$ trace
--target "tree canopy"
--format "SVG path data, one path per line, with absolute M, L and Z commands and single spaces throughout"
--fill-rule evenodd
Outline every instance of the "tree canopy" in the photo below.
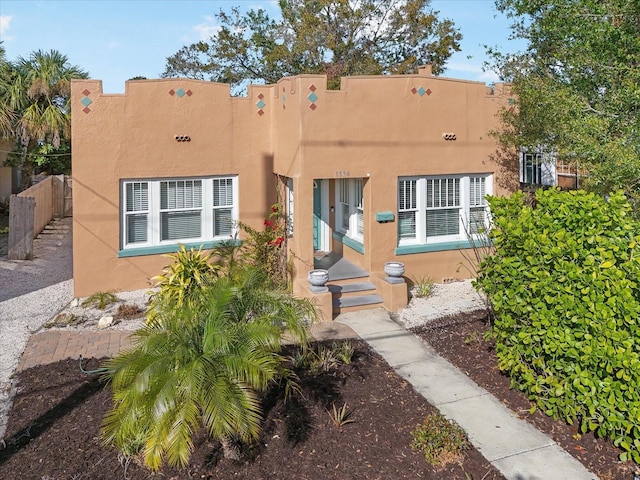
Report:
M 513 82 L 513 90 L 516 95 L 514 108 L 504 110 L 505 129 L 498 135 L 505 145 L 513 147 L 546 148 L 565 161 L 578 163 L 588 171 L 585 186 L 601 194 L 622 188 L 631 197 L 639 194 L 640 168 L 640 2 L 632 0 L 496 0 L 496 7 L 512 19 L 512 37 L 528 40 L 527 51 L 509 55 L 492 50 L 494 60 L 504 79 Z
M 23 183 L 27 183 L 33 170 L 35 161 L 32 152 L 47 143 L 51 144 L 45 153 L 39 151 L 39 158 L 52 152 L 59 155 L 57 151 L 65 139 L 70 139 L 70 81 L 75 78 L 87 78 L 88 74 L 80 68 L 70 64 L 67 57 L 56 50 L 46 51 L 35 51 L 27 58 L 19 57 L 14 63 L 6 60 L 3 48 L 0 52 L 0 135 L 4 138 L 15 139 L 16 146 L 20 148 L 20 157 L 17 161 L 23 168 Z
M 283 77 L 303 73 L 320 73 L 328 75 L 329 88 L 338 88 L 341 76 L 351 75 L 415 73 L 420 65 L 431 64 L 435 75 L 442 72 L 446 61 L 453 52 L 460 50 L 459 42 L 462 36 L 451 20 L 438 18 L 438 12 L 430 8 L 430 0 L 279 0 L 281 18 L 272 20 L 263 9 L 251 10 L 244 14 L 237 8 L 215 14 L 221 28 L 206 41 L 201 41 L 184 47 L 168 59 L 163 77 L 181 76 L 230 83 L 236 87 L 247 81 L 273 83 Z

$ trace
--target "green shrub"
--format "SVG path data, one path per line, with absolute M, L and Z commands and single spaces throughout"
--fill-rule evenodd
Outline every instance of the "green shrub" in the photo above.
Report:
M 80 304 L 84 307 L 93 307 L 98 309 L 103 310 L 108 306 L 114 302 L 118 301 L 118 297 L 114 294 L 110 292 L 97 292 L 92 295 L 88 297 Z
M 494 225 L 491 235 L 497 253 L 482 262 L 476 284 L 487 294 L 495 312 L 493 332 L 500 369 L 509 373 L 513 385 L 528 395 L 547 415 L 578 423 L 581 432 L 595 431 L 596 435 L 609 437 L 623 450 L 620 459 L 640 462 L 640 330 L 637 323 L 640 316 L 640 225 L 631 218 L 631 207 L 620 192 L 605 199 L 583 191 L 565 192 L 549 190 L 537 192 L 535 207 L 525 206 L 522 194 L 515 194 L 509 199 L 493 197 L 489 199 Z
M 201 248 L 197 250 L 193 248 L 187 249 L 184 245 L 180 245 L 178 252 L 165 255 L 173 261 L 170 265 L 165 266 L 161 274 L 152 278 L 159 290 L 151 296 L 149 315 L 150 320 L 155 317 L 164 304 L 170 304 L 178 308 L 192 306 L 200 302 L 206 287 L 212 283 L 218 266 L 212 262 L 212 254 L 203 252 Z
M 412 292 L 416 297 L 421 298 L 425 298 L 430 296 L 433 292 L 434 286 L 435 284 L 432 278 L 427 276 L 423 276 L 413 280 L 413 285 Z
M 411 433 L 413 438 L 412 445 L 413 448 L 420 451 L 424 454 L 426 461 L 430 464 L 436 466 L 459 460 L 462 451 L 468 447 L 468 442 L 465 431 L 456 423 L 447 419 L 439 413 L 435 413 L 427 416 L 422 425 L 418 425 Z

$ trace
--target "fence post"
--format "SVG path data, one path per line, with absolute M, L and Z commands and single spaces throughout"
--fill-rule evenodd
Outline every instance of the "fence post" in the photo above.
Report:
M 72 216 L 72 200 L 73 180 L 71 176 L 66 176 L 65 174 L 64 179 L 64 200 L 63 213 L 63 217 L 67 217 Z
M 64 204 L 65 196 L 64 175 L 54 175 L 53 192 L 53 196 L 54 218 L 64 218 Z
M 17 195 L 11 195 L 9 209 L 9 231 L 8 258 L 11 260 L 31 260 L 33 257 L 33 243 L 35 216 L 35 198 L 31 197 L 20 197 Z

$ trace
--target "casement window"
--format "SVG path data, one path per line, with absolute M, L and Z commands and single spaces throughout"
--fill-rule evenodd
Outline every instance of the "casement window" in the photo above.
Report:
M 541 153 L 523 153 L 522 156 L 521 169 L 522 167 L 521 175 L 523 183 L 541 185 L 542 183 L 542 166 L 543 162 Z
M 235 223 L 238 218 L 238 208 L 237 177 L 227 177 L 143 180 L 127 180 L 122 182 L 122 202 L 123 208 L 122 249 L 231 239 L 236 233 Z
M 356 178 L 354 179 L 338 179 L 336 182 L 336 202 L 338 207 L 336 211 L 336 220 L 337 230 L 345 235 L 358 241 L 362 242 L 364 235 L 364 215 L 363 192 L 363 178 Z
M 485 196 L 491 193 L 491 176 L 484 175 L 472 176 L 457 176 L 422 177 L 400 177 L 398 184 L 398 245 L 414 245 L 466 240 L 469 235 L 476 236 L 484 233 L 488 225 L 488 207 Z
M 523 148 L 520 153 L 520 182 L 526 184 L 552 186 L 557 184 L 557 163 L 556 156 L 551 153 L 546 153 L 543 149 L 532 153 Z

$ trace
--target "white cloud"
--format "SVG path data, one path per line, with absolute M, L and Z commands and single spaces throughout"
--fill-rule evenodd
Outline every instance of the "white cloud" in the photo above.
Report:
M 110 40 L 107 44 L 107 48 L 110 50 L 116 49 L 120 47 L 121 45 L 121 43 L 119 41 L 115 40 Z
M 2 35 L 2 40 L 8 40 L 12 38 L 7 35 L 7 33 L 8 29 L 9 31 L 11 21 L 13 17 L 12 16 L 4 15 L 0 15 L 0 35 Z
M 452 71 L 470 73 L 476 73 L 480 74 L 484 72 L 481 65 L 471 63 L 451 62 L 446 64 L 446 69 Z
M 208 40 L 210 37 L 220 29 L 220 26 L 215 23 L 215 18 L 211 16 L 204 16 L 204 22 L 194 26 L 193 30 L 198 34 L 199 40 L 204 41 Z
M 486 83 L 491 83 L 500 82 L 501 80 L 499 76 L 496 72 L 492 71 L 484 71 L 477 79 L 478 81 L 482 81 Z

